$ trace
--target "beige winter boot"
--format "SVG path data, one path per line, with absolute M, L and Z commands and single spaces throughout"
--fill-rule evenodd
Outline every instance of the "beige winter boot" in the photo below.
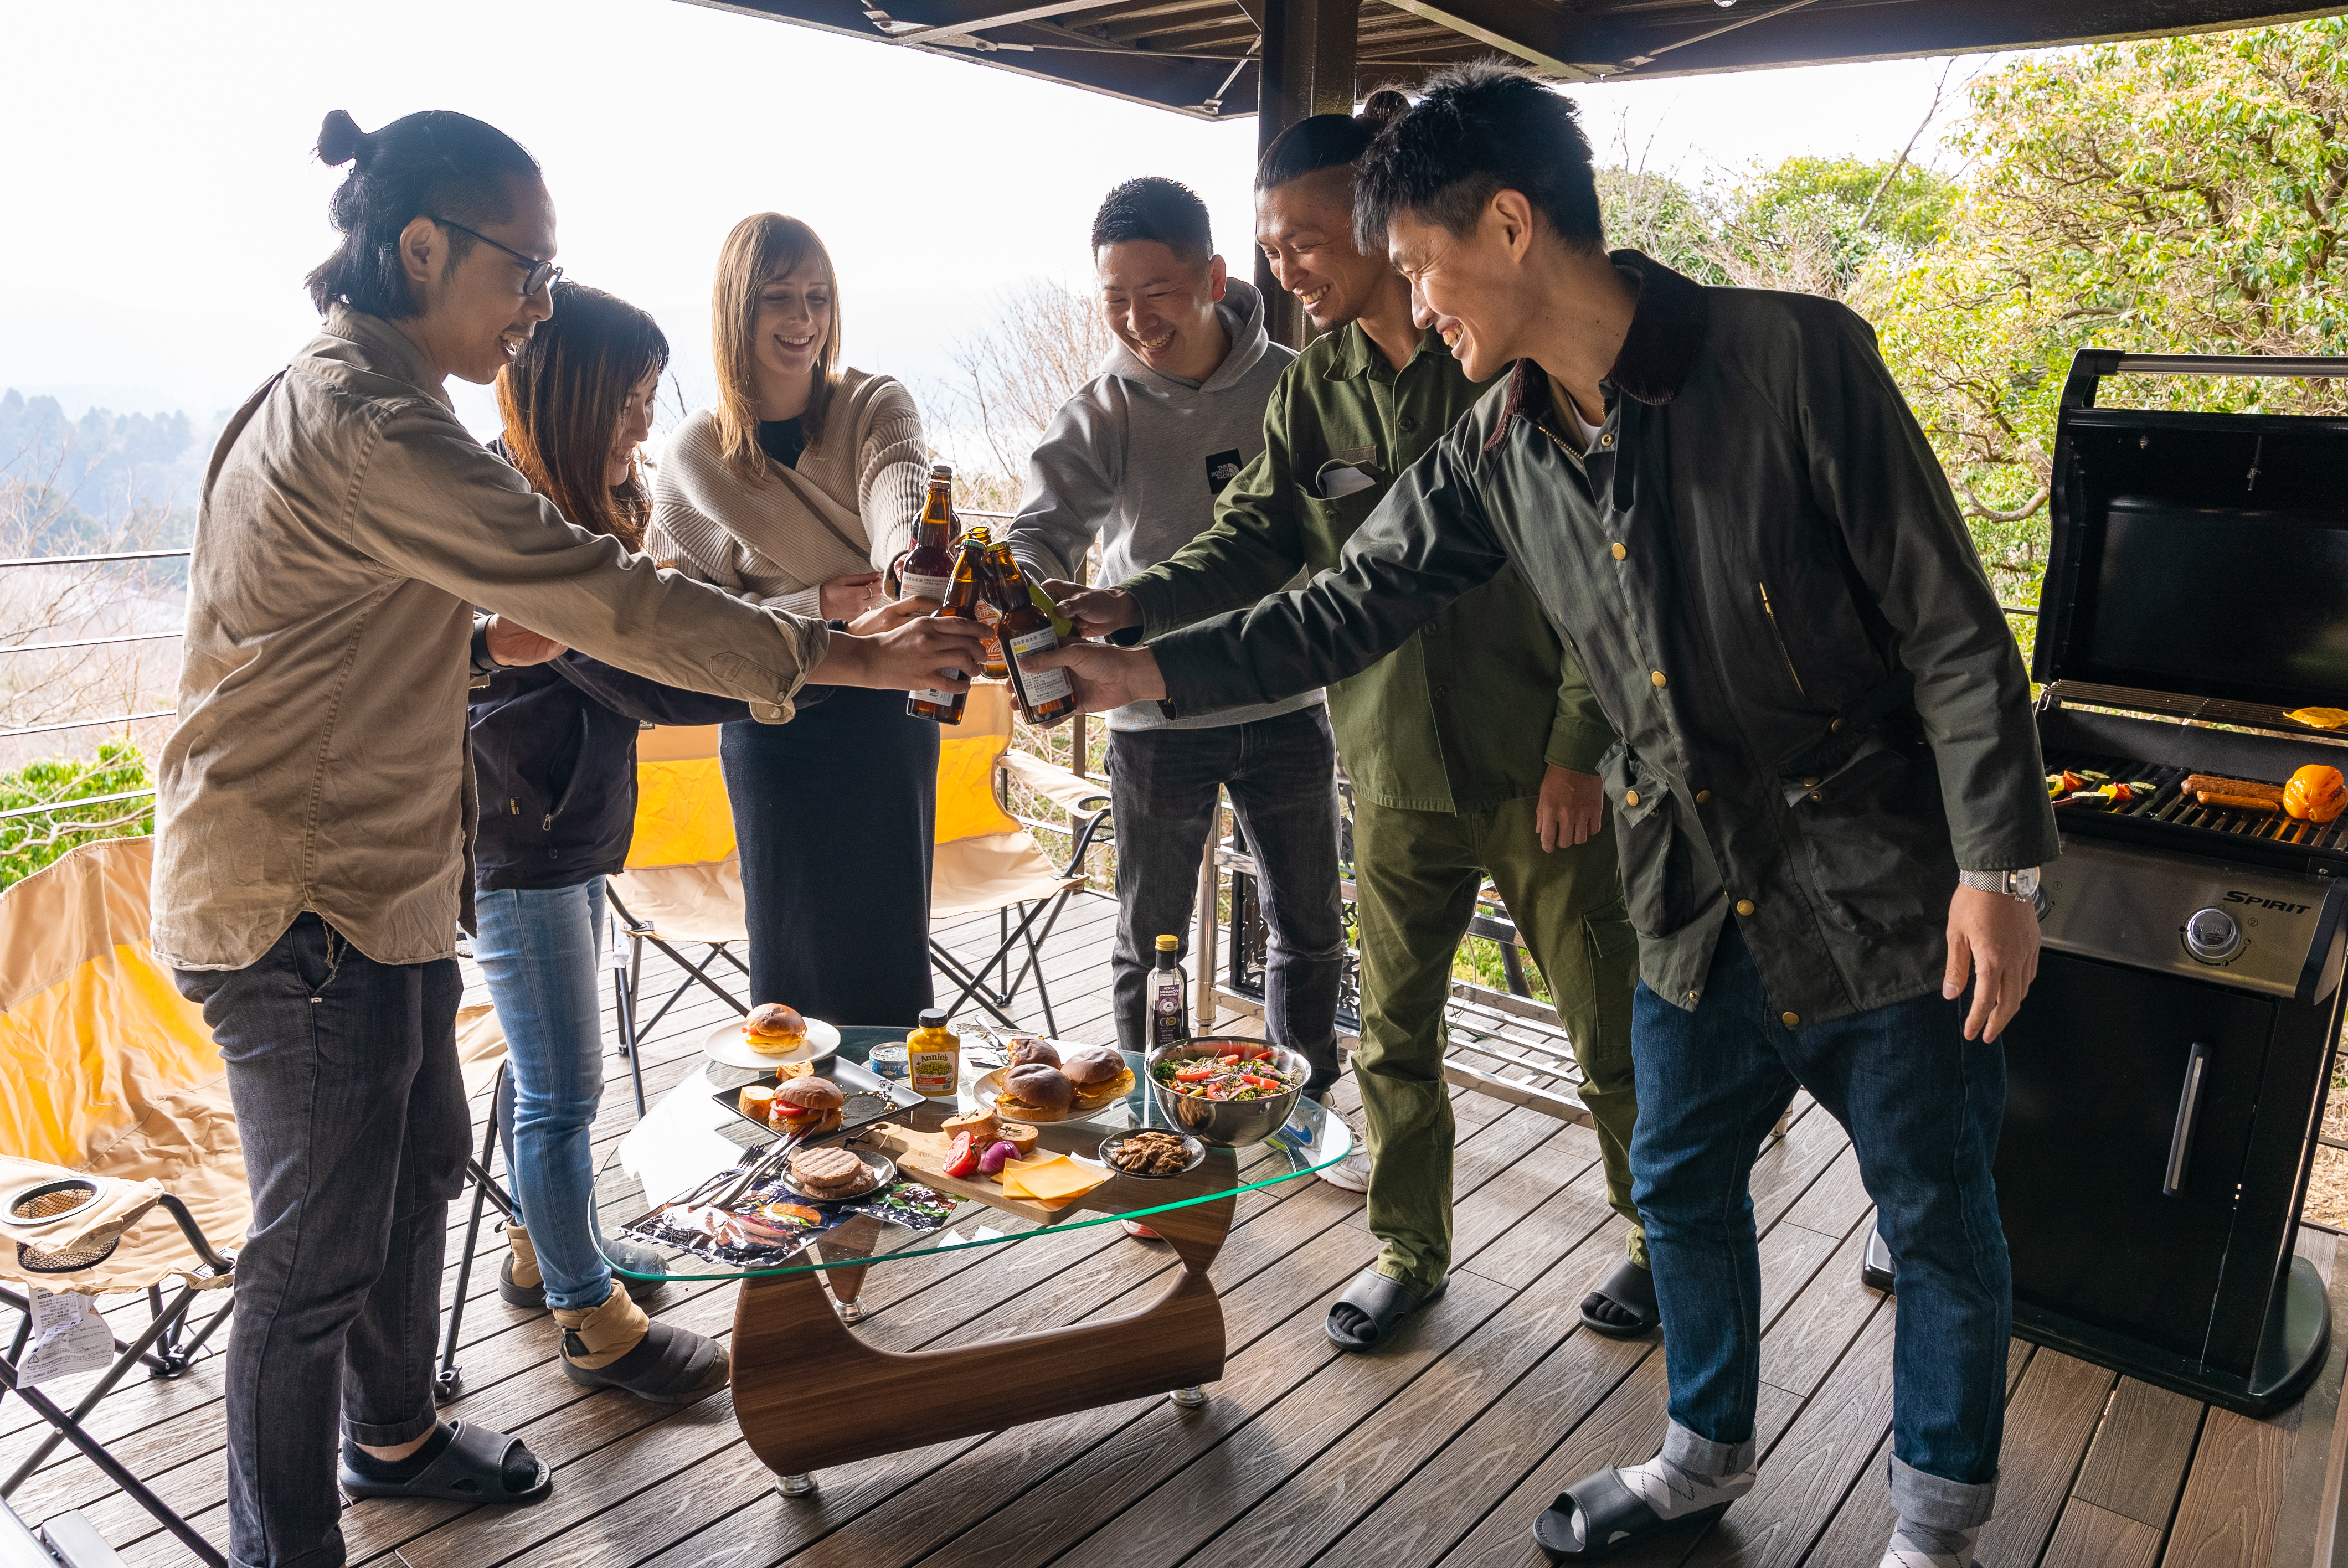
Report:
M 499 1291 L 501 1297 L 511 1305 L 527 1307 L 542 1307 L 546 1305 L 542 1276 L 525 1225 L 509 1223 L 505 1231 L 510 1252 L 500 1264 Z
M 591 1310 L 554 1309 L 554 1317 L 565 1331 L 560 1355 L 566 1377 L 586 1388 L 616 1387 L 653 1402 L 666 1404 L 690 1403 L 726 1386 L 731 1370 L 726 1350 L 709 1338 L 650 1319 L 636 1302 L 615 1286 L 602 1305 Z

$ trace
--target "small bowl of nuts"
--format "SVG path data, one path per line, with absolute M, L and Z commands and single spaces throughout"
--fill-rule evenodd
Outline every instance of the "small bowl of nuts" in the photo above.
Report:
M 1207 1146 L 1198 1138 L 1162 1129 L 1140 1129 L 1116 1133 L 1105 1139 L 1097 1151 L 1100 1160 L 1115 1172 L 1143 1178 L 1157 1179 L 1179 1175 L 1195 1169 L 1206 1159 Z

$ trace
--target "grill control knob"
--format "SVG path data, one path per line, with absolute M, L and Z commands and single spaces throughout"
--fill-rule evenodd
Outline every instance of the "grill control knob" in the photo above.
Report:
M 2200 961 L 2215 963 L 2230 959 L 2241 950 L 2243 940 L 2239 924 L 2231 915 L 2220 908 L 2206 907 L 2189 917 L 2183 928 L 2184 944 L 2190 954 Z

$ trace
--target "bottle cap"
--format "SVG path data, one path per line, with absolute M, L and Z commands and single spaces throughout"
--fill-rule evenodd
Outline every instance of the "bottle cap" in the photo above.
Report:
M 918 1025 L 923 1029 L 943 1029 L 949 1016 L 945 1009 L 934 1008 L 922 1010 L 918 1015 Z
M 1179 945 L 1178 937 L 1170 935 L 1159 935 L 1156 939 L 1156 949 L 1162 952 L 1178 951 Z
M 932 464 L 930 473 L 932 479 L 950 479 L 953 473 L 953 466 L 948 463 L 940 462 Z

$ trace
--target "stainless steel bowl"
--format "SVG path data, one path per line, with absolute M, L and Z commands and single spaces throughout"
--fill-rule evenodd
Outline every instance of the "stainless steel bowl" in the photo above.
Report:
M 1266 1048 L 1266 1041 L 1241 1037 L 1198 1037 L 1153 1050 L 1145 1055 L 1143 1072 L 1165 1124 L 1218 1146 L 1239 1147 L 1264 1142 L 1283 1125 L 1296 1106 L 1312 1067 L 1300 1053 L 1275 1046 L 1269 1047 L 1275 1065 L 1298 1086 L 1283 1094 L 1241 1102 L 1211 1101 L 1177 1091 L 1157 1081 L 1156 1068 L 1162 1060 L 1186 1061 L 1225 1054 L 1235 1047 Z

